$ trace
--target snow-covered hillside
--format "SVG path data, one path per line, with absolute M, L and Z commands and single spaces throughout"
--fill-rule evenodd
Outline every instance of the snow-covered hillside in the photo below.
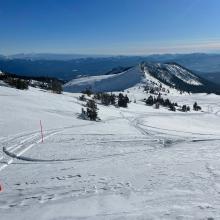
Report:
M 170 73 L 178 78 L 184 82 L 188 84 L 198 86 L 198 85 L 202 85 L 202 83 L 200 79 L 187 70 L 175 64 L 164 64 L 164 68 L 165 66 L 167 70 L 169 70 Z
M 58 95 L 32 88 L 26 91 L 0 86 L 0 102 L 1 106 L 0 123 L 0 183 L 3 189 L 0 193 L 0 220 L 7 220 L 15 219 L 19 220 L 30 219 L 34 220 L 99 219 L 213 219 L 220 218 L 220 158 L 220 97 L 216 95 L 198 94 L 193 95 L 174 93 L 167 94 L 168 98 L 175 102 L 192 106 L 195 101 L 202 106 L 203 112 L 171 112 L 164 108 L 156 109 L 146 105 L 140 100 L 148 96 L 137 85 L 126 91 L 131 100 L 135 99 L 136 103 L 130 103 L 127 108 L 116 108 L 112 106 L 98 105 L 101 122 L 83 120 L 78 117 L 83 103 L 77 99 L 80 94 L 68 93 Z M 41 144 L 40 119 L 43 125 L 44 141 Z
M 135 67 L 123 72 L 118 74 L 106 75 L 96 76 L 92 76 L 75 79 L 71 81 L 64 85 L 64 91 L 69 92 L 81 92 L 86 89 L 91 89 L 96 92 L 99 91 L 105 92 L 108 91 L 108 92 L 115 91 L 120 91 L 131 87 L 141 82 L 143 78 L 144 74 L 143 73 L 140 69 L 139 67 Z
M 179 86 L 177 85 L 178 81 L 176 79 L 180 80 L 181 81 L 186 84 L 196 86 L 201 86 L 202 84 L 201 79 L 193 74 L 188 70 L 187 70 L 180 66 L 176 64 L 162 64 L 158 63 L 158 64 L 147 63 L 146 65 L 145 63 L 145 73 L 146 71 L 148 72 L 155 77 L 165 82 L 170 85 L 175 86 Z

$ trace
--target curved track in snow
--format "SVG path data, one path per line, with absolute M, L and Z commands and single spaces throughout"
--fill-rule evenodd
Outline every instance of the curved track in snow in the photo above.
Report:
M 0 158 L 0 163 L 4 163 L 0 167 L 0 172 L 6 168 L 8 166 L 13 163 L 14 159 L 18 159 L 23 160 L 35 162 L 49 162 L 53 160 L 47 160 L 33 159 L 26 157 L 22 156 L 23 154 L 38 144 L 42 142 L 40 131 L 32 131 L 34 132 L 26 133 L 23 132 L 3 139 L 2 146 L 2 155 Z M 46 140 L 51 137 L 65 130 L 70 129 L 74 127 L 78 127 L 87 126 L 90 124 L 86 124 L 84 125 L 72 126 L 62 127 L 64 128 L 50 129 L 45 131 L 44 136 L 44 140 Z M 54 162 L 65 161 L 63 160 L 54 160 Z M 69 160 L 73 160 L 75 159 L 71 159 Z

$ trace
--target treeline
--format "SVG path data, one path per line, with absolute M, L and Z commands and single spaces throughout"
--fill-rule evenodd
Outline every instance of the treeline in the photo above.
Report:
M 23 90 L 28 88 L 30 86 L 47 90 L 50 90 L 54 92 L 59 94 L 62 93 L 62 85 L 64 82 L 55 78 L 43 77 L 32 77 L 22 76 L 14 74 L 8 73 L 1 73 L 0 75 L 0 79 L 12 87 Z
M 151 95 L 146 99 L 145 100 L 146 105 L 151 106 L 155 106 L 156 109 L 159 109 L 161 105 L 162 106 L 167 108 L 171 111 L 175 111 L 178 110 L 183 112 L 187 112 L 191 110 L 190 107 L 191 106 L 185 105 L 180 106 L 177 102 L 171 102 L 167 97 L 166 99 L 162 98 L 161 94 L 160 94 L 156 97 L 154 97 Z M 202 110 L 201 109 L 201 107 L 195 102 L 193 106 L 193 110 L 196 111 Z
M 29 85 L 29 84 L 28 80 L 25 80 L 20 78 L 14 77 L 14 76 L 3 73 L 1 73 L 0 76 L 0 80 L 4 81 L 7 84 L 12 87 L 23 90 L 28 89 Z

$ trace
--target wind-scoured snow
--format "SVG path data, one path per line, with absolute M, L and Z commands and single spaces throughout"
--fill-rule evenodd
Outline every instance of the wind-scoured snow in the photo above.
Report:
M 0 183 L 3 189 L 0 193 L 0 220 L 7 220 L 15 219 L 20 220 L 30 219 L 35 220 L 58 220 L 86 219 L 90 220 L 117 219 L 220 219 L 220 147 L 220 96 L 212 94 L 187 94 L 181 95 L 176 92 L 167 94 L 167 98 L 182 105 L 186 104 L 192 106 L 196 100 L 202 107 L 202 111 L 198 112 L 192 111 L 186 113 L 169 111 L 165 108 L 155 109 L 145 104 L 140 100 L 147 96 L 139 86 L 135 86 L 125 92 L 133 102 L 135 98 L 136 103 L 130 102 L 127 108 L 118 108 L 111 106 L 98 105 L 101 121 L 97 122 L 83 120 L 78 117 L 83 103 L 77 99 L 82 94 L 66 93 L 59 95 L 33 88 L 25 91 L 0 86 L 0 101 L 1 105 L 0 124 Z M 40 119 L 43 125 L 44 143 L 41 142 Z

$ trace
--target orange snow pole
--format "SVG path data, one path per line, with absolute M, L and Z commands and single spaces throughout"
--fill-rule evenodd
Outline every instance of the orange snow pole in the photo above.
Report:
M 43 132 L 41 120 L 40 121 L 40 126 L 41 132 L 42 144 L 43 142 Z
M 0 185 L 0 192 L 4 191 L 3 190 L 3 188 L 1 184 Z

